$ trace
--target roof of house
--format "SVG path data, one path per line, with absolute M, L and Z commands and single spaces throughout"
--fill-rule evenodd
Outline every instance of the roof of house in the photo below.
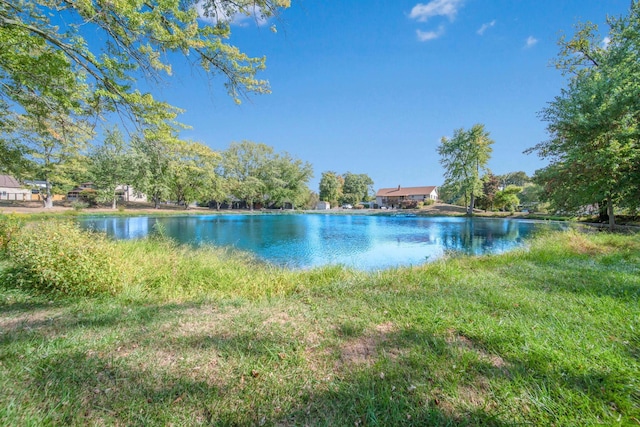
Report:
M 22 187 L 18 181 L 12 176 L 8 175 L 0 175 L 0 187 L 11 188 L 20 188 Z
M 380 197 L 397 197 L 406 196 L 425 195 L 429 195 L 438 187 L 434 186 L 410 187 L 403 187 L 399 186 L 392 188 L 385 188 L 379 189 L 375 196 Z

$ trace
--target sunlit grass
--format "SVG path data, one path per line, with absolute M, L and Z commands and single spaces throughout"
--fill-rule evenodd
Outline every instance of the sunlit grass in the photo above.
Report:
M 364 273 L 338 267 L 293 272 L 259 263 L 246 255 L 214 248 L 190 249 L 160 239 L 114 243 L 124 290 L 114 295 L 102 294 L 92 298 L 62 298 L 20 289 L 5 281 L 0 295 L 0 425 L 114 424 L 130 425 L 636 425 L 640 417 L 640 236 L 568 232 L 541 235 L 525 249 L 493 256 L 451 258 L 416 267 Z

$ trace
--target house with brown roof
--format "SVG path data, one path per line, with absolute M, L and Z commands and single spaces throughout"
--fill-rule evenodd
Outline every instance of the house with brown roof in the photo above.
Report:
M 424 202 L 428 200 L 432 200 L 436 201 L 438 199 L 437 186 L 409 187 L 401 187 L 399 184 L 398 187 L 390 188 L 380 188 L 376 194 L 376 202 L 379 207 L 396 208 L 409 201 Z
M 31 200 L 31 190 L 25 187 L 17 180 L 13 176 L 9 175 L 0 175 L 0 200 L 20 201 Z

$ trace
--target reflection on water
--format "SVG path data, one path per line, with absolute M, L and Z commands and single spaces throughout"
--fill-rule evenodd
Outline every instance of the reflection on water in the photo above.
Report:
M 416 265 L 439 258 L 447 251 L 452 251 L 475 255 L 490 253 L 499 253 L 522 245 L 525 239 L 536 231 L 546 227 L 561 228 L 562 224 L 546 224 L 530 221 L 459 217 L 406 217 L 350 215 L 310 214 L 306 215 L 213 215 L 170 217 L 122 217 L 90 218 L 79 220 L 82 227 L 106 231 L 108 235 L 120 239 L 131 239 L 145 237 L 154 230 L 155 224 L 161 225 L 166 235 L 182 243 L 195 245 L 210 244 L 218 246 L 232 246 L 238 249 L 252 252 L 265 261 L 293 268 L 307 268 L 330 264 L 342 264 L 366 270 L 372 270 L 404 265 Z

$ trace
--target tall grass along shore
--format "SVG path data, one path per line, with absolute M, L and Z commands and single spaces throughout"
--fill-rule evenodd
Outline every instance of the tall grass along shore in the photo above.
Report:
M 296 272 L 261 264 L 245 254 L 214 248 L 191 249 L 160 238 L 123 242 L 80 231 L 68 222 L 22 222 L 17 216 L 0 217 L 0 425 L 324 425 L 328 426 L 401 425 L 545 425 L 568 426 L 599 425 L 640 425 L 640 236 L 568 232 L 540 235 L 527 248 L 495 256 L 449 258 L 416 267 L 365 273 L 334 266 Z

